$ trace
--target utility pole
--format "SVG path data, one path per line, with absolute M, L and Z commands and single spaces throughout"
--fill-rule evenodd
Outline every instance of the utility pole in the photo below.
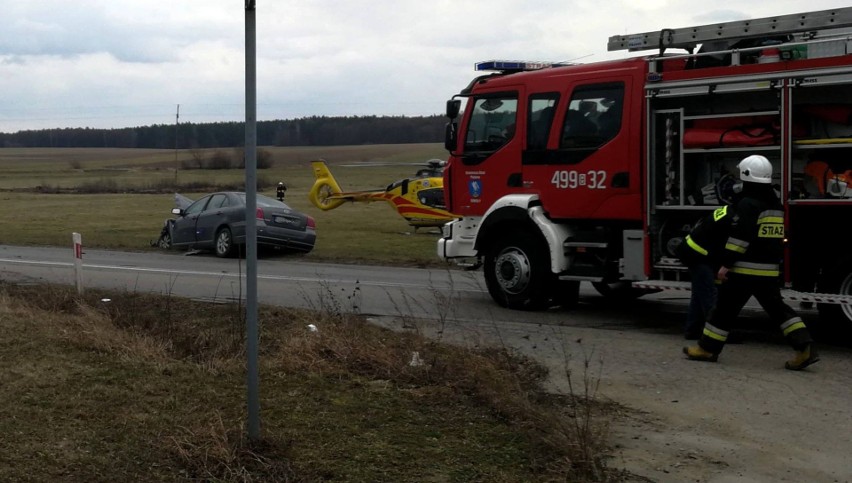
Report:
M 176 118 L 175 129 L 175 189 L 177 189 L 178 175 L 178 135 L 179 115 L 179 111 L 181 105 L 177 104 Z
M 255 441 L 260 438 L 258 373 L 258 319 L 257 292 L 257 241 L 256 198 L 257 181 L 256 170 L 256 23 L 255 0 L 245 0 L 245 110 L 246 114 L 245 129 L 245 146 L 246 232 L 246 300 L 247 348 L 247 371 L 248 439 Z

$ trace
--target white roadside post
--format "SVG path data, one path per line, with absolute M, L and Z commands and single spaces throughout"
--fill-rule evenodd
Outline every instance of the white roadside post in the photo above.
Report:
M 81 234 L 74 232 L 72 235 L 74 259 L 74 263 L 76 286 L 78 294 L 82 295 L 83 291 L 82 268 L 82 247 Z

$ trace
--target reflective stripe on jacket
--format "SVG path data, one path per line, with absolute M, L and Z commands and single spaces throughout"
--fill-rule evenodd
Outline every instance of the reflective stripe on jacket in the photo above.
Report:
M 681 259 L 686 263 L 698 261 L 718 265 L 732 217 L 732 212 L 727 205 L 714 210 L 713 213 L 699 220 L 693 227 L 690 234 L 686 236 L 678 254 Z
M 736 261 L 730 269 L 731 272 L 747 275 L 760 276 L 769 276 L 776 277 L 780 275 L 780 264 L 764 263 L 753 263 L 742 261 Z

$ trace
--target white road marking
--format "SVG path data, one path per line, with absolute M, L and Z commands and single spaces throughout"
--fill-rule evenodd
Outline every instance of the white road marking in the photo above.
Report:
M 238 274 L 226 272 L 215 272 L 151 268 L 90 264 L 84 263 L 82 267 L 101 270 L 123 271 L 162 274 L 166 274 L 238 278 L 245 278 L 246 274 Z M 278 281 L 309 282 L 344 283 L 381 287 L 396 287 L 429 288 L 429 285 L 409 283 L 396 283 L 355 280 L 315 278 L 258 274 L 258 279 Z M 67 262 L 38 261 L 0 258 L 0 263 L 60 267 L 66 267 L 71 268 L 74 264 Z M 453 291 L 483 293 L 485 290 L 455 288 Z

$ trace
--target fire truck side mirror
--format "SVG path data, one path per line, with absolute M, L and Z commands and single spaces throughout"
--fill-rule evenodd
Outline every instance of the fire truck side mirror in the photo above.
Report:
M 450 122 L 446 124 L 445 131 L 445 149 L 451 153 L 455 150 L 458 142 L 457 137 L 457 128 L 458 124 L 455 122 Z
M 459 114 L 460 110 L 461 102 L 459 99 L 452 99 L 447 101 L 446 110 L 446 116 L 451 120 L 456 119 Z
M 447 123 L 445 130 L 445 149 L 451 153 L 456 149 L 458 139 L 457 137 L 458 123 L 454 121 L 458 116 L 460 111 L 461 103 L 460 99 L 451 99 L 447 101 L 446 108 L 446 115 L 450 122 Z

